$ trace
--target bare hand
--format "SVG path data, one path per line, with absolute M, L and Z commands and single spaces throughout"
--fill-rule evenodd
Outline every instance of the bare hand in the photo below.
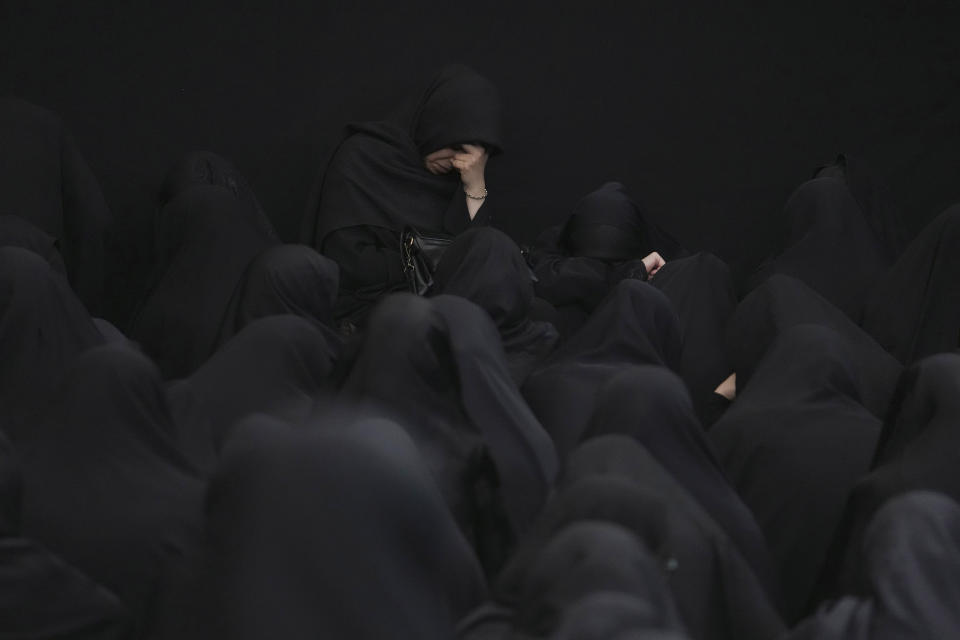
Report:
M 451 161 L 452 166 L 460 172 L 462 183 L 471 194 L 481 192 L 485 187 L 485 167 L 488 157 L 488 153 L 484 147 L 478 145 L 464 144 L 462 150 L 454 155 Z
M 648 279 L 652 278 L 666 263 L 666 262 L 658 252 L 653 252 L 642 259 L 642 260 L 647 272 Z

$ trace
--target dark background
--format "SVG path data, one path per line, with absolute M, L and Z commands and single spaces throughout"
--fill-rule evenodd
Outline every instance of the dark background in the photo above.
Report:
M 960 2 L 795 3 L 789 9 L 769 2 L 588 2 L 569 9 L 558 4 L 513 2 L 322 2 L 186 4 L 133 1 L 45 2 L 1 0 L 0 12 L 0 93 L 22 97 L 60 113 L 99 179 L 117 220 L 112 276 L 113 319 L 124 322 L 150 263 L 148 228 L 154 194 L 166 168 L 188 149 L 209 149 L 231 158 L 247 176 L 284 239 L 295 240 L 309 187 L 346 121 L 380 118 L 411 90 L 419 90 L 440 65 L 456 60 L 473 66 L 500 86 L 506 108 L 507 154 L 491 163 L 487 183 L 501 213 L 498 224 L 521 242 L 531 240 L 541 228 L 562 219 L 578 198 L 607 179 L 621 179 L 688 247 L 715 251 L 743 272 L 769 247 L 775 217 L 792 189 L 840 150 L 863 157 L 888 184 L 912 234 L 960 194 Z

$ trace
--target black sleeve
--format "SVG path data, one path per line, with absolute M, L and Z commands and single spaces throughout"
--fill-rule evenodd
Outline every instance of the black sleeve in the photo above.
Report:
M 355 290 L 374 285 L 382 285 L 403 280 L 399 235 L 385 228 L 366 226 L 356 226 L 340 229 L 329 234 L 323 242 L 323 254 L 336 262 L 340 268 L 340 287 L 344 290 Z
M 492 224 L 494 212 L 488 197 L 479 209 L 472 221 L 469 217 L 465 193 L 459 188 L 454 194 L 444 214 L 443 230 L 452 235 L 458 235 L 469 228 L 488 226 Z
M 592 311 L 608 292 L 608 275 L 609 267 L 605 262 L 591 258 L 566 256 L 559 245 L 560 226 L 553 227 L 542 233 L 529 253 L 530 264 L 538 280 L 534 288 L 538 296 L 557 306 L 576 305 Z

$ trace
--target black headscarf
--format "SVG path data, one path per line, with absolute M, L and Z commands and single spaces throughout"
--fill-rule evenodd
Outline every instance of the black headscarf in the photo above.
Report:
M 529 269 L 518 246 L 505 234 L 493 228 L 483 227 L 468 230 L 456 238 L 446 251 L 434 275 L 434 291 L 438 294 L 448 294 L 463 297 L 476 304 L 489 314 L 500 334 L 513 378 L 519 385 L 541 359 L 553 349 L 560 335 L 550 323 L 531 321 L 530 314 L 534 297 L 533 284 Z
M 24 531 L 115 592 L 130 609 L 142 632 L 152 626 L 167 578 L 189 564 L 198 543 L 202 512 L 202 486 L 195 471 L 173 443 L 173 429 L 160 374 L 153 363 L 137 351 L 123 345 L 105 345 L 83 354 L 68 370 L 44 419 L 36 426 L 24 448 Z
M 668 261 L 682 256 L 684 252 L 680 244 L 649 218 L 649 213 L 634 199 L 627 194 L 623 185 L 618 182 L 608 182 L 579 201 L 563 227 L 560 238 L 563 247 L 570 256 L 594 258 L 610 262 L 619 262 L 642 258 L 655 251 Z
M 849 344 L 836 331 L 817 325 L 799 325 L 786 330 L 767 352 L 750 381 L 708 434 L 721 463 L 764 531 L 778 569 L 783 591 L 786 617 L 794 622 L 807 612 L 806 607 L 840 521 L 849 492 L 859 477 L 867 471 L 880 431 L 880 421 L 860 404 L 861 381 L 857 377 Z
M 285 315 L 262 318 L 249 324 L 222 347 L 191 376 L 170 386 L 169 393 L 172 410 L 176 417 L 177 441 L 194 463 L 206 473 L 212 472 L 217 456 L 238 421 L 251 413 L 269 413 L 289 419 L 298 419 L 309 415 L 319 395 L 332 387 L 331 377 L 340 341 L 333 342 L 312 323 L 301 317 Z
M 531 568 L 548 540 L 558 531 L 572 522 L 599 520 L 621 525 L 635 534 L 656 556 L 665 572 L 678 609 L 693 638 L 773 638 L 783 629 L 783 625 L 754 573 L 724 533 L 675 480 L 635 441 L 626 436 L 610 435 L 587 441 L 572 453 L 555 494 L 496 583 L 495 598 L 504 605 L 517 606 Z
M 11 445 L 0 432 L 0 568 L 0 637 L 27 640 L 66 637 L 82 640 L 117 640 L 130 637 L 132 630 L 127 610 L 114 595 L 52 554 L 36 542 L 19 537 L 20 533 L 22 480 L 20 470 Z
M 830 177 L 820 177 L 802 184 L 789 198 L 784 208 L 784 221 L 786 228 L 778 253 L 766 261 L 752 277 L 752 285 L 758 284 L 771 275 L 778 273 L 799 279 L 853 319 L 859 320 L 867 287 L 883 274 L 888 264 L 883 248 L 867 221 L 856 199 L 842 180 Z
M 898 494 L 912 490 L 927 490 L 940 492 L 960 501 L 960 481 L 957 474 L 957 452 L 960 441 L 957 425 L 960 420 L 960 354 L 941 354 L 921 360 L 904 372 L 883 429 L 871 471 L 858 481 L 847 506 L 843 526 L 837 537 L 831 565 L 825 573 L 824 582 L 825 587 L 836 585 L 831 592 L 863 591 L 863 581 L 856 576 L 856 567 L 863 533 L 874 514 L 885 502 Z
M 546 637 L 559 629 L 565 616 L 570 615 L 578 604 L 591 598 L 617 596 L 628 598 L 634 615 L 638 613 L 638 603 L 644 615 L 633 624 L 643 624 L 639 628 L 682 631 L 683 626 L 667 584 L 667 577 L 650 551 L 628 528 L 609 522 L 588 520 L 569 524 L 560 529 L 548 540 L 523 577 L 522 594 L 513 620 L 516 630 L 533 637 Z M 592 624 L 614 626 L 616 622 L 609 620 L 600 621 L 593 619 Z
M 212 354 L 230 300 L 251 260 L 276 241 L 264 232 L 263 216 L 249 203 L 239 199 L 227 188 L 215 186 L 199 186 L 186 191 L 165 206 L 160 214 L 158 236 L 158 272 L 163 274 L 148 296 L 133 322 L 130 334 L 157 363 L 166 379 L 188 376 Z
M 619 283 L 582 328 L 550 356 L 528 378 L 522 389 L 524 396 L 556 443 L 561 459 L 580 441 L 595 407 L 597 391 L 606 380 L 626 366 L 650 364 L 679 368 L 681 344 L 679 320 L 664 294 L 644 282 L 629 280 Z
M 628 435 L 644 446 L 657 460 L 689 493 L 726 533 L 753 568 L 764 585 L 772 591 L 777 580 L 765 538 L 752 514 L 733 489 L 721 468 L 698 420 L 688 392 L 682 380 L 664 367 L 649 366 L 627 367 L 609 379 L 598 391 L 594 411 L 584 439 L 614 433 Z
M 335 329 L 334 308 L 338 291 L 339 269 L 336 263 L 304 245 L 281 245 L 266 249 L 250 263 L 228 306 L 220 336 L 220 344 L 224 343 L 246 326 L 257 319 L 277 315 L 295 315 L 307 319 L 323 332 L 334 345 L 341 340 Z
M 865 329 L 903 364 L 908 365 L 925 356 L 955 349 L 960 345 L 960 286 L 957 275 L 960 270 L 960 203 L 949 208 L 932 221 L 910 244 L 897 261 L 871 289 L 864 305 L 862 324 Z
M 254 221 L 260 224 L 262 233 L 267 237 L 278 240 L 275 231 L 270 223 L 269 218 L 246 179 L 230 161 L 214 153 L 205 151 L 194 151 L 188 153 L 170 168 L 159 190 L 158 197 L 158 209 L 162 210 L 166 205 L 188 191 L 198 186 L 218 186 L 227 189 L 238 199 L 259 212 Z
M 65 279 L 37 254 L 19 247 L 0 247 L 0 354 L 0 428 L 16 442 L 33 426 L 32 414 L 45 404 L 63 369 L 82 352 L 103 342 L 103 338 Z
M 464 521 L 483 515 L 469 512 L 482 508 L 482 494 L 495 493 L 498 497 L 483 511 L 494 510 L 501 501 L 514 534 L 526 528 L 544 503 L 557 467 L 553 445 L 511 381 L 497 331 L 486 313 L 469 301 L 453 296 L 440 296 L 428 300 L 408 294 L 394 294 L 380 303 L 371 316 L 367 336 L 344 386 L 344 392 L 376 401 L 398 418 L 417 443 L 462 526 L 471 529 L 476 523 Z M 492 563 L 485 557 L 484 564 L 489 569 Z
M 669 609 L 676 607 L 672 602 L 661 611 L 653 611 L 656 605 L 664 606 L 663 601 L 643 598 L 622 593 L 604 591 L 584 598 L 564 611 L 556 632 L 550 636 L 550 640 L 684 640 L 687 636 L 679 619 L 675 624 L 671 623 Z
M 226 449 L 207 496 L 207 574 L 200 614 L 206 620 L 200 637 L 211 640 L 313 639 L 317 638 L 449 640 L 457 620 L 482 601 L 486 589 L 477 561 L 448 513 L 412 441 L 395 425 L 383 420 L 363 420 L 350 424 L 331 424 L 320 415 L 314 428 L 298 429 L 257 416 L 244 421 Z
M 423 156 L 447 146 L 468 143 L 482 144 L 492 155 L 502 149 L 501 105 L 498 91 L 490 81 L 463 65 L 448 65 L 441 70 L 418 100 L 404 105 L 386 120 L 353 124 L 347 127 L 346 136 L 334 153 L 309 201 L 301 239 L 322 252 L 325 238 L 333 231 L 354 226 L 373 226 L 400 232 L 407 224 L 423 230 L 456 234 L 465 228 L 468 219 L 456 221 L 446 215 L 454 200 L 462 208 L 464 198 L 457 173 L 433 176 L 423 165 Z
M 786 636 L 784 640 L 895 640 L 957 637 L 960 632 L 960 541 L 960 505 L 942 494 L 918 491 L 892 498 L 878 511 L 866 531 L 859 554 L 866 587 L 863 597 L 847 597 L 825 606 Z
M 0 98 L 0 214 L 20 216 L 57 240 L 73 289 L 92 313 L 102 313 L 105 278 L 105 246 L 111 215 L 96 179 L 60 118 L 51 112 L 19 99 Z
M 749 384 L 759 363 L 775 340 L 790 327 L 801 324 L 817 324 L 831 329 L 842 336 L 851 357 L 850 363 L 859 382 L 860 400 L 867 409 L 880 418 L 885 415 L 901 369 L 899 363 L 872 338 L 829 302 L 798 280 L 788 276 L 774 275 L 745 298 L 738 306 L 728 324 L 726 340 L 729 359 L 737 375 L 737 387 L 742 390 Z

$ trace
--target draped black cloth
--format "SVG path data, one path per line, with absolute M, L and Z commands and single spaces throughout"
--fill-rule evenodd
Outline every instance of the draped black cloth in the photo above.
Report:
M 132 637 L 132 629 L 126 609 L 114 595 L 33 541 L 20 537 L 22 489 L 21 469 L 10 443 L 0 432 L 0 638 L 14 638 L 26 640 L 57 637 L 90 640 L 118 639 Z
M 555 347 L 559 334 L 550 323 L 531 320 L 531 308 L 534 298 L 533 283 L 529 269 L 518 246 L 505 234 L 493 228 L 479 228 L 468 230 L 456 238 L 445 252 L 434 276 L 434 293 L 456 295 L 467 299 L 476 304 L 489 314 L 499 331 L 514 381 L 520 386 L 534 367 Z
M 329 423 L 320 415 L 314 428 L 295 428 L 258 416 L 245 421 L 227 447 L 208 494 L 206 536 L 207 561 L 199 612 L 203 622 L 198 638 L 244 640 L 337 638 L 372 639 L 447 640 L 454 637 L 455 622 L 485 598 L 485 585 L 479 565 L 446 508 L 414 444 L 399 427 L 385 420 L 361 420 L 347 424 Z
M 661 601 L 608 591 L 603 591 L 582 599 L 565 611 L 555 633 L 550 636 L 551 640 L 681 640 L 689 637 L 682 630 L 682 624 L 665 624 L 670 620 L 668 610 L 654 611 L 653 606 L 664 606 Z
M 905 365 L 932 354 L 956 349 L 960 344 L 960 284 L 957 277 L 960 268 L 960 204 L 951 206 L 930 223 L 909 245 L 889 271 L 871 288 L 864 305 L 862 326 Z
M 520 603 L 527 578 L 548 540 L 569 523 L 599 520 L 621 525 L 635 534 L 654 553 L 668 577 L 668 583 L 681 616 L 692 638 L 775 638 L 783 629 L 783 624 L 754 573 L 724 533 L 677 482 L 664 470 L 642 446 L 627 436 L 609 435 L 587 441 L 572 453 L 555 494 L 499 578 L 494 589 L 495 599 L 501 604 L 516 608 Z
M 697 414 L 708 428 L 715 418 L 711 412 L 717 386 L 727 378 L 733 370 L 728 358 L 725 340 L 727 325 L 737 305 L 737 295 L 729 266 L 711 253 L 698 253 L 693 255 L 669 261 L 649 280 L 650 284 L 664 293 L 676 311 L 680 321 L 683 340 L 679 373 L 689 388 Z
M 829 302 L 798 280 L 785 275 L 774 275 L 747 296 L 738 306 L 728 324 L 726 342 L 729 359 L 737 376 L 737 387 L 743 389 L 749 384 L 761 360 L 777 338 L 790 327 L 802 324 L 817 324 L 834 330 L 844 339 L 856 377 L 860 382 L 859 390 L 861 403 L 876 416 L 882 418 L 885 414 L 902 368 L 895 358 L 885 351 L 875 340 Z
M 596 405 L 596 395 L 602 384 L 626 366 L 645 364 L 662 365 L 678 371 L 681 360 L 681 332 L 678 318 L 665 295 L 648 284 L 635 280 L 626 280 L 614 287 L 607 298 L 578 332 L 564 343 L 529 376 L 522 389 L 525 398 L 555 442 L 561 459 L 580 441 Z
M 44 258 L 55 272 L 66 278 L 67 274 L 63 259 L 58 248 L 58 240 L 24 219 L 14 215 L 0 215 L 0 246 L 7 246 L 20 247 L 31 251 Z
M 863 593 L 864 582 L 857 572 L 857 563 L 865 529 L 876 512 L 885 502 L 898 494 L 913 490 L 927 490 L 941 492 L 955 500 L 960 500 L 960 484 L 956 471 L 957 451 L 960 441 L 957 425 L 960 420 L 960 355 L 953 353 L 928 357 L 905 370 L 883 429 L 870 472 L 858 481 L 847 505 L 842 530 L 838 533 L 831 564 L 824 573 L 823 585 L 826 593 Z
M 468 143 L 482 144 L 493 155 L 502 149 L 500 94 L 491 82 L 463 65 L 447 65 L 434 78 L 422 95 L 404 104 L 383 121 L 349 124 L 343 138 L 316 184 L 309 200 L 300 239 L 336 261 L 341 266 L 341 288 L 336 315 L 360 325 L 375 302 L 384 294 L 405 289 L 400 256 L 400 232 L 409 225 L 426 232 L 456 235 L 470 227 L 490 223 L 489 202 L 485 202 L 471 222 L 458 172 L 434 176 L 424 167 L 423 157 L 441 148 Z
M 130 334 L 157 363 L 166 379 L 188 376 L 213 353 L 229 302 L 251 260 L 277 241 L 265 231 L 263 214 L 248 201 L 241 200 L 226 187 L 204 185 L 192 188 L 182 193 L 161 210 L 158 222 L 158 272 L 163 274 L 148 294 L 132 323 Z
M 107 345 L 91 350 L 79 357 L 67 371 L 43 420 L 36 425 L 23 447 L 24 490 L 23 495 L 23 533 L 39 541 L 117 594 L 130 610 L 141 634 L 151 629 L 162 615 L 178 615 L 177 611 L 157 612 L 168 586 L 186 569 L 199 542 L 203 488 L 194 470 L 173 443 L 171 419 L 161 378 L 154 364 L 138 352 L 124 345 Z
M 218 186 L 227 189 L 238 199 L 257 211 L 258 215 L 254 217 L 254 221 L 260 224 L 260 230 L 264 236 L 279 241 L 268 216 L 246 179 L 230 161 L 214 153 L 206 151 L 194 151 L 188 153 L 170 168 L 158 192 L 158 210 L 162 210 L 166 205 L 188 191 L 199 186 Z
M 609 181 L 581 199 L 563 224 L 546 230 L 538 237 L 529 254 L 530 263 L 538 279 L 535 293 L 557 307 L 561 317 L 560 328 L 564 336 L 573 333 L 604 298 L 612 286 L 624 278 L 648 279 L 641 259 L 656 250 L 667 262 L 689 255 L 676 240 L 657 225 L 643 206 L 627 194 L 622 184 Z
M 789 198 L 784 208 L 783 216 L 786 229 L 776 252 L 767 259 L 751 277 L 751 289 L 773 274 L 782 274 L 799 279 L 855 321 L 859 321 L 867 287 L 884 274 L 889 263 L 883 245 L 871 228 L 860 205 L 843 180 L 831 177 L 819 177 L 804 183 Z
M 189 378 L 174 383 L 168 387 L 171 408 L 175 418 L 176 440 L 191 461 L 205 473 L 211 473 L 221 450 L 238 420 L 253 413 L 267 413 L 291 420 L 301 419 L 310 414 L 319 396 L 332 389 L 331 376 L 340 345 L 339 338 L 332 338 L 303 317 L 285 315 L 265 317 L 252 322 L 225 344 Z
M 577 623 L 587 629 L 601 627 L 613 628 L 625 624 L 624 620 L 597 618 L 586 620 L 571 619 L 578 605 L 599 597 L 610 607 L 611 601 L 628 606 L 631 615 L 630 626 L 635 629 L 683 632 L 684 627 L 667 584 L 667 575 L 651 552 L 633 532 L 623 526 L 604 521 L 581 521 L 571 523 L 558 530 L 546 543 L 523 576 L 519 602 L 514 615 L 513 626 L 525 637 L 547 637 L 561 629 L 566 615 L 568 630 Z M 594 599 L 592 607 L 600 606 Z
M 960 541 L 960 506 L 952 499 L 934 492 L 913 491 L 891 499 L 876 513 L 866 531 L 859 555 L 865 582 L 865 592 L 862 597 L 848 596 L 823 607 L 786 636 L 787 640 L 897 640 L 957 637 L 960 632 Z
M 440 296 L 427 300 L 407 293 L 387 297 L 373 312 L 366 337 L 342 390 L 346 395 L 374 401 L 396 418 L 414 438 L 457 520 L 476 545 L 488 572 L 503 559 L 504 547 L 530 524 L 546 499 L 556 471 L 556 457 L 553 444 L 523 400 L 511 379 L 497 330 L 485 312 L 471 302 L 455 296 Z
M 798 325 L 787 330 L 775 341 L 727 412 L 708 433 L 725 471 L 763 529 L 776 563 L 781 582 L 787 619 L 793 622 L 803 616 L 841 519 L 848 495 L 856 480 L 867 471 L 880 431 L 880 421 L 860 404 L 862 382 L 857 376 L 848 342 L 837 331 L 817 325 Z
M 37 254 L 19 247 L 0 247 L 0 379 L 0 427 L 13 441 L 18 441 L 33 428 L 34 413 L 46 404 L 63 369 L 84 351 L 103 342 L 102 336 L 65 279 Z
M 682 380 L 666 368 L 647 365 L 625 368 L 610 378 L 597 392 L 595 408 L 583 440 L 597 436 L 616 433 L 628 435 L 646 448 L 649 452 L 700 505 L 723 530 L 750 564 L 763 584 L 771 591 L 776 587 L 776 578 L 766 540 L 752 513 L 734 490 L 721 468 L 694 411 L 693 404 Z
M 96 179 L 60 118 L 50 111 L 18 99 L 0 98 L 0 214 L 18 216 L 31 223 L 56 240 L 68 273 L 71 285 L 91 313 L 102 313 L 105 279 L 105 246 L 112 217 Z
M 228 306 L 221 329 L 219 343 L 223 344 L 250 323 L 260 318 L 278 315 L 295 315 L 306 319 L 316 326 L 334 345 L 342 340 L 335 329 L 334 306 L 338 291 L 339 269 L 335 262 L 302 245 L 279 245 L 265 250 L 250 263 Z

